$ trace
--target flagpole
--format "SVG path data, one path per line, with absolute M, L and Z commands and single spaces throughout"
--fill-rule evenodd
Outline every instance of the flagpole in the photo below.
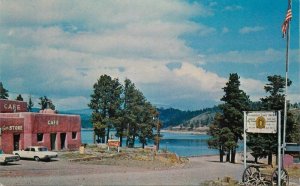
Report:
M 286 133 L 287 115 L 287 102 L 288 84 L 288 71 L 289 53 L 290 35 L 290 24 L 289 22 L 287 26 L 286 43 L 286 62 L 285 79 L 285 88 L 284 105 L 284 118 L 283 135 L 283 156 L 282 156 L 283 158 L 285 154 L 286 142 Z M 291 6 L 291 0 L 288 0 L 289 6 Z

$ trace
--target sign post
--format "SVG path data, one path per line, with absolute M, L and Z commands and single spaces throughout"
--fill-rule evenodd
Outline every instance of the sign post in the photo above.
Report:
M 120 142 L 120 140 L 116 140 L 110 139 L 108 141 L 107 147 L 108 145 L 108 152 L 110 149 L 110 147 L 117 147 L 117 151 L 119 152 Z
M 247 156 L 246 155 L 247 141 L 246 136 L 247 138 L 247 132 L 250 133 L 274 133 L 274 134 L 278 132 L 278 185 L 281 185 L 281 168 L 282 164 L 281 159 L 281 111 L 276 112 L 274 111 L 257 111 L 245 112 L 244 110 L 244 164 L 245 170 L 247 166 L 246 161 Z
M 245 110 L 244 113 L 244 156 L 243 154 L 244 162 L 244 168 L 245 170 L 247 166 L 246 157 L 247 157 L 246 154 L 247 153 L 246 150 L 246 134 L 247 136 L 246 131 L 246 123 L 247 119 L 245 118 L 247 118 L 247 114 Z
M 278 111 L 278 121 L 279 119 L 278 126 L 278 185 L 281 186 L 281 167 L 282 163 L 280 162 L 282 162 L 281 155 L 281 111 Z

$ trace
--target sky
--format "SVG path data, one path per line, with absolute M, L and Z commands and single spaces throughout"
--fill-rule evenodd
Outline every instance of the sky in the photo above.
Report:
M 267 95 L 264 90 L 264 86 L 267 82 L 267 76 L 278 75 L 285 77 L 285 62 L 286 40 L 282 38 L 281 27 L 287 11 L 287 0 L 276 1 L 272 0 L 178 0 L 88 0 L 84 1 L 78 0 L 0 0 L 0 80 L 10 94 L 10 99 L 15 99 L 20 93 L 27 102 L 30 94 L 37 108 L 39 97 L 46 96 L 52 100 L 57 110 L 74 110 L 88 108 L 94 84 L 100 76 L 106 74 L 114 78 L 118 78 L 122 85 L 126 77 L 130 79 L 145 96 L 147 100 L 158 107 L 171 107 L 186 110 L 195 110 L 213 106 L 221 103 L 220 99 L 224 95 L 223 88 L 228 80 L 230 73 L 237 73 L 240 77 L 241 87 L 253 102 Z M 293 18 L 291 22 L 289 56 L 289 66 L 288 77 L 293 81 L 292 86 L 288 88 L 288 98 L 292 103 L 300 101 L 300 84 L 299 35 L 299 1 L 293 0 L 292 5 Z

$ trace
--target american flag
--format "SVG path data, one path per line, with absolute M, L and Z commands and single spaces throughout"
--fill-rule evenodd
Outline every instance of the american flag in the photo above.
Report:
M 284 22 L 283 22 L 281 30 L 282 30 L 283 37 L 285 37 L 286 33 L 287 35 L 287 31 L 289 24 L 290 20 L 291 22 L 292 17 L 291 2 L 289 1 L 288 9 L 286 15 Z

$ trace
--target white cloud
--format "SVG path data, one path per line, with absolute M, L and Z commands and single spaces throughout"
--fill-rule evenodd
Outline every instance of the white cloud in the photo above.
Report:
M 240 35 L 241 34 L 246 34 L 254 32 L 259 32 L 264 30 L 264 27 L 259 26 L 249 27 L 247 26 L 242 28 L 239 30 Z

